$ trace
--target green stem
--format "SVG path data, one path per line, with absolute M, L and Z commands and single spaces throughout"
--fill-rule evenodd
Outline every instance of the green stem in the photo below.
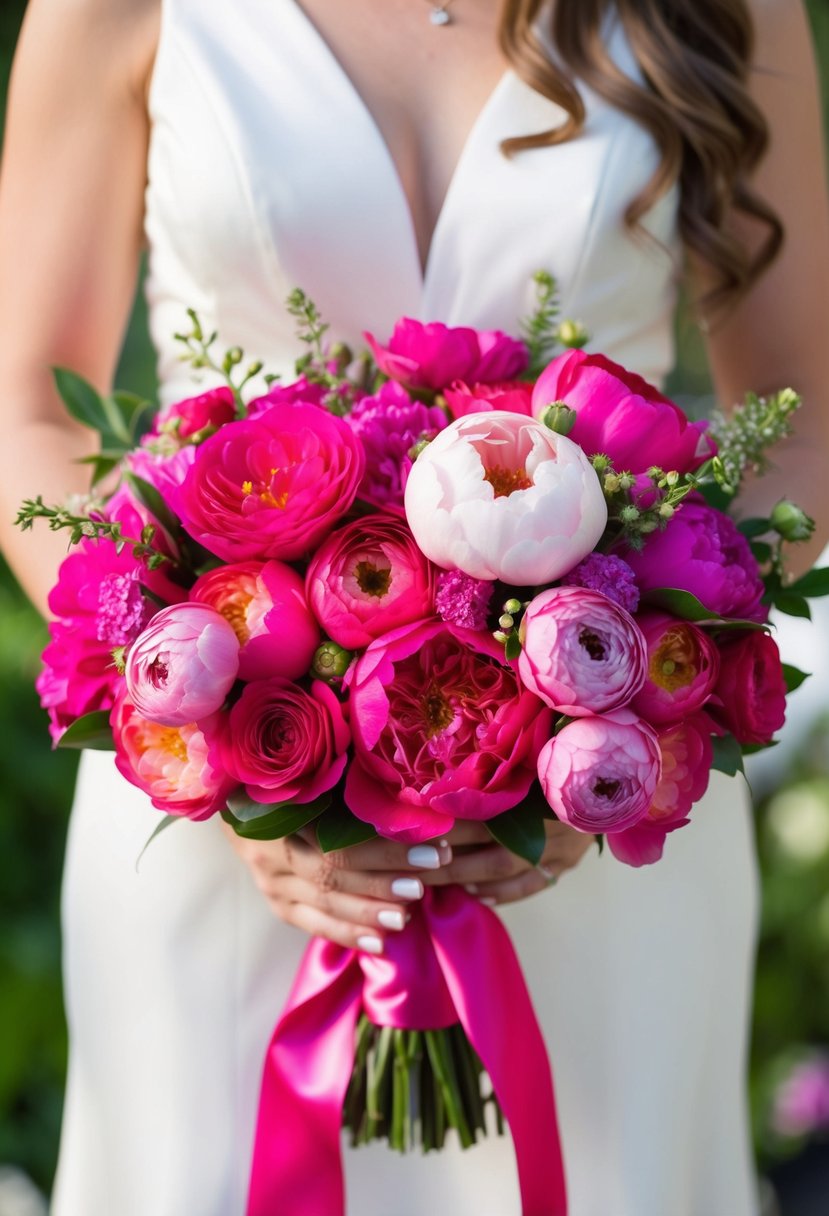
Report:
M 474 1142 L 474 1137 L 471 1132 L 464 1112 L 460 1094 L 457 1074 L 445 1031 L 425 1031 L 425 1037 L 427 1049 L 443 1100 L 448 1121 L 457 1131 L 463 1147 L 470 1147 Z

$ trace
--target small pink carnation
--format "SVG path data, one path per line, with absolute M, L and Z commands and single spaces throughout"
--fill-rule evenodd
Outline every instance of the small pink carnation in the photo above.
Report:
M 402 513 L 404 491 L 412 465 L 411 449 L 420 442 L 431 439 L 448 424 L 444 411 L 411 399 L 405 389 L 391 380 L 383 385 L 375 395 L 361 399 L 346 417 L 346 421 L 363 446 L 366 459 L 365 473 L 359 488 L 359 497 L 377 507 Z
M 619 557 L 597 553 L 592 553 L 566 574 L 562 580 L 564 584 L 584 587 L 601 593 L 632 614 L 636 612 L 639 604 L 640 595 L 632 568 Z

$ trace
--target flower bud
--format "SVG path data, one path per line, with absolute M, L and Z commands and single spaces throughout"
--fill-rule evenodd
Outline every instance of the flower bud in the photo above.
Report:
M 502 630 L 509 631 L 514 627 L 514 619 L 512 615 L 508 613 L 505 613 L 499 617 L 499 625 Z
M 419 440 L 410 448 L 408 453 L 409 457 L 414 462 L 422 452 L 429 446 L 431 439 L 423 437 Z
M 522 605 L 520 601 L 515 598 L 511 598 L 504 602 L 503 607 L 503 612 L 513 616 L 521 611 Z
M 350 347 L 343 342 L 335 342 L 332 347 L 326 358 L 327 364 L 332 365 L 337 375 L 342 375 L 353 360 L 353 353 Z
M 814 520 L 809 517 L 804 511 L 791 501 L 783 499 L 776 504 L 772 511 L 770 519 L 771 527 L 786 541 L 805 541 L 811 536 L 815 526 Z
M 562 345 L 566 347 L 579 349 L 586 345 L 589 339 L 589 334 L 586 328 L 580 322 L 570 319 L 564 319 L 558 327 L 557 336 Z
M 497 630 L 492 635 L 495 641 L 501 644 L 506 644 L 508 640 L 508 636 L 505 632 L 501 630 Z
M 333 682 L 339 680 L 345 675 L 352 658 L 352 653 L 334 642 L 328 641 L 318 647 L 314 655 L 311 671 L 314 676 L 328 682 Z
M 575 425 L 577 414 L 565 402 L 556 401 L 547 405 L 541 412 L 540 421 L 549 429 L 559 434 L 566 436 Z

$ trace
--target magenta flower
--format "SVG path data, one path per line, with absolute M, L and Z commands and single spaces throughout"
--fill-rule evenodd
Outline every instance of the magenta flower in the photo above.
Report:
M 222 615 L 204 603 L 175 604 L 160 611 L 127 652 L 125 676 L 129 696 L 139 713 L 157 723 L 169 726 L 180 726 L 199 721 L 218 711 L 239 673 L 239 643 L 233 628 Z
M 494 587 L 491 581 L 475 579 L 459 570 L 443 571 L 438 577 L 435 599 L 435 608 L 441 619 L 448 623 L 458 625 L 464 628 L 482 631 L 486 628 Z
M 253 417 L 265 412 L 276 405 L 311 404 L 322 407 L 327 391 L 327 386 L 317 381 L 312 381 L 301 375 L 297 380 L 288 384 L 274 383 L 266 393 L 251 400 L 247 407 L 248 417 Z
M 405 522 L 391 516 L 369 515 L 334 531 L 322 544 L 309 565 L 306 580 L 308 601 L 317 619 L 332 640 L 349 650 L 365 647 L 376 638 L 397 628 L 430 615 L 433 611 L 436 572 L 418 548 Z
M 774 1095 L 771 1121 L 776 1134 L 785 1137 L 800 1137 L 826 1131 L 829 1127 L 829 1056 L 821 1053 L 815 1054 L 798 1062 L 783 1080 Z
M 204 439 L 235 418 L 235 398 L 229 387 L 220 386 L 201 394 L 172 404 L 156 418 L 153 435 L 170 435 L 180 442 L 197 441 Z
M 170 500 L 184 481 L 196 455 L 197 447 L 191 443 L 168 455 L 154 452 L 146 447 L 138 447 L 127 455 L 126 464 L 130 471 L 157 489 L 166 502 Z
M 579 586 L 600 592 L 630 613 L 635 613 L 639 605 L 640 595 L 633 572 L 629 565 L 619 557 L 593 552 L 566 574 L 562 581 L 567 585 Z
M 637 616 L 637 622 L 645 638 L 648 650 L 648 668 L 646 681 L 633 700 L 631 707 L 654 726 L 668 725 L 697 712 L 710 697 L 719 674 L 720 662 L 717 646 L 709 635 L 691 623 L 663 613 L 645 612 Z
M 717 708 L 712 704 L 711 713 L 742 744 L 768 744 L 784 723 L 786 704 L 786 684 L 778 648 L 774 640 L 766 632 L 752 631 L 733 635 L 720 648 L 720 674 L 714 691 Z
M 386 382 L 376 395 L 360 399 L 345 419 L 362 444 L 366 459 L 365 472 L 358 491 L 360 498 L 382 509 L 392 509 L 402 514 L 404 490 L 412 464 L 411 449 L 424 439 L 430 440 L 447 425 L 446 414 L 438 407 L 430 407 L 411 399 L 405 389 L 395 382 Z
M 500 410 L 532 417 L 532 385 L 522 381 L 512 381 L 488 384 L 479 383 L 470 386 L 461 381 L 457 381 L 444 390 L 444 396 L 453 419 L 491 410 Z
M 451 328 L 441 323 L 426 324 L 409 318 L 402 318 L 396 325 L 387 346 L 381 346 L 370 332 L 364 334 L 378 367 L 385 375 L 411 389 L 440 391 L 457 380 L 483 383 L 513 379 L 527 368 L 528 354 L 525 344 L 497 331 L 480 332 L 464 327 Z
M 591 456 L 600 453 L 607 455 L 617 470 L 644 474 L 652 465 L 681 472 L 693 471 L 716 452 L 716 445 L 706 433 L 707 422 L 691 423 L 681 409 L 643 379 L 601 355 L 573 349 L 555 358 L 538 379 L 533 394 L 533 412 L 537 417 L 548 404 L 560 400 L 578 413 L 575 425 L 568 435 Z
M 424 841 L 451 829 L 456 818 L 485 820 L 514 806 L 526 795 L 533 780 L 537 755 L 550 730 L 552 715 L 541 702 L 521 686 L 512 670 L 503 663 L 503 650 L 489 637 L 438 622 L 423 622 L 397 630 L 373 643 L 349 672 L 349 714 L 356 752 L 346 778 L 345 802 L 357 817 L 373 824 L 381 835 L 410 842 Z
M 644 683 L 647 663 L 646 643 L 638 626 L 628 612 L 600 593 L 579 587 L 561 586 L 542 592 L 531 601 L 521 622 L 520 633 L 522 648 L 518 661 L 519 674 L 525 686 L 560 713 L 579 717 L 618 709 L 629 703 Z

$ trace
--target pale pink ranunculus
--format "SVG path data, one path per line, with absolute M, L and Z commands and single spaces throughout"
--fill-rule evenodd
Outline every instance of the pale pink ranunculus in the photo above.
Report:
M 239 643 L 234 629 L 222 615 L 204 603 L 184 603 L 162 609 L 129 648 L 126 659 L 125 679 L 130 697 L 139 713 L 152 721 L 169 726 L 180 726 L 199 721 L 218 711 L 239 673 Z
M 405 317 L 398 321 L 386 346 L 381 345 L 370 332 L 363 334 L 379 368 L 385 375 L 411 389 L 433 391 L 439 391 L 457 380 L 484 383 L 511 379 L 521 374 L 529 364 L 526 344 L 499 331 L 479 331 L 466 327 L 450 327 L 440 323 L 425 323 Z
M 248 683 L 230 712 L 228 730 L 220 737 L 219 748 L 226 771 L 243 786 L 251 800 L 265 804 L 285 802 L 303 804 L 311 801 L 337 784 L 345 767 L 350 736 L 341 705 L 333 691 L 321 681 L 313 681 L 309 691 L 288 680 L 273 678 Z
M 458 569 L 478 579 L 500 579 L 519 587 L 553 582 L 592 551 L 603 532 L 608 512 L 597 475 L 580 447 L 533 420 L 511 413 L 495 411 L 467 416 L 449 425 L 421 452 L 410 473 L 405 495 L 405 508 L 410 527 L 421 550 L 440 567 Z
M 767 744 L 784 723 L 786 706 L 786 684 L 778 647 L 773 639 L 764 631 L 733 632 L 720 647 L 720 672 L 715 691 L 715 698 L 719 703 L 716 709 L 712 706 L 712 714 L 742 745 Z
M 538 759 L 538 774 L 545 797 L 559 819 L 580 831 L 591 833 L 619 832 L 639 822 L 648 811 L 660 777 L 661 755 L 655 731 L 629 710 L 621 709 L 601 716 L 578 718 L 564 726 L 543 748 Z
M 344 421 L 311 403 L 276 404 L 255 417 L 227 424 L 198 448 L 195 460 L 171 504 L 188 532 L 212 553 L 229 562 L 275 558 L 292 561 L 312 550 L 351 506 L 364 471 L 364 455 L 359 441 Z
M 126 689 L 121 690 L 110 717 L 116 749 L 115 763 L 119 771 L 129 782 L 145 792 L 156 808 L 170 814 L 201 821 L 225 807 L 227 798 L 235 784 L 221 765 L 216 750 L 217 738 L 222 729 L 221 715 L 211 715 L 200 722 L 176 726 L 167 726 L 148 720 L 139 713 L 127 694 Z
M 662 612 L 644 612 L 635 618 L 645 638 L 648 650 L 647 677 L 643 686 L 632 701 L 631 708 L 655 726 L 667 725 L 695 713 L 709 698 L 716 683 L 720 664 L 717 646 L 709 635 L 693 624 Z
M 449 830 L 456 819 L 485 820 L 513 807 L 525 797 L 534 778 L 537 755 L 550 730 L 553 716 L 540 700 L 523 688 L 512 669 L 504 663 L 503 650 L 489 635 L 438 622 L 427 621 L 401 628 L 373 642 L 349 672 L 349 718 L 354 739 L 355 756 L 348 770 L 344 800 L 356 817 L 373 824 L 382 836 L 410 842 L 424 841 Z
M 365 647 L 376 638 L 401 626 L 428 616 L 433 612 L 436 571 L 418 548 L 405 522 L 391 516 L 376 514 L 363 517 L 334 531 L 320 547 L 309 565 L 306 580 L 308 601 L 317 619 L 332 640 L 349 650 Z
M 304 582 L 294 569 L 284 563 L 273 560 L 268 562 L 246 562 L 220 566 L 199 577 L 190 592 L 190 600 L 207 604 L 225 617 L 234 629 L 240 646 L 238 676 L 245 681 L 280 676 L 294 680 L 308 673 L 320 638 L 320 631 L 306 600 Z
M 532 418 L 532 385 L 524 381 L 512 381 L 489 384 L 480 384 L 468 385 L 461 381 L 457 381 L 444 390 L 444 397 L 453 420 L 470 414 L 497 410 L 515 413 Z
M 573 716 L 603 713 L 627 705 L 642 686 L 645 679 L 647 654 L 645 640 L 635 620 L 627 611 L 600 592 L 569 585 L 549 589 L 533 597 L 519 626 L 522 648 L 518 661 L 519 674 L 525 686 L 558 712 Z

